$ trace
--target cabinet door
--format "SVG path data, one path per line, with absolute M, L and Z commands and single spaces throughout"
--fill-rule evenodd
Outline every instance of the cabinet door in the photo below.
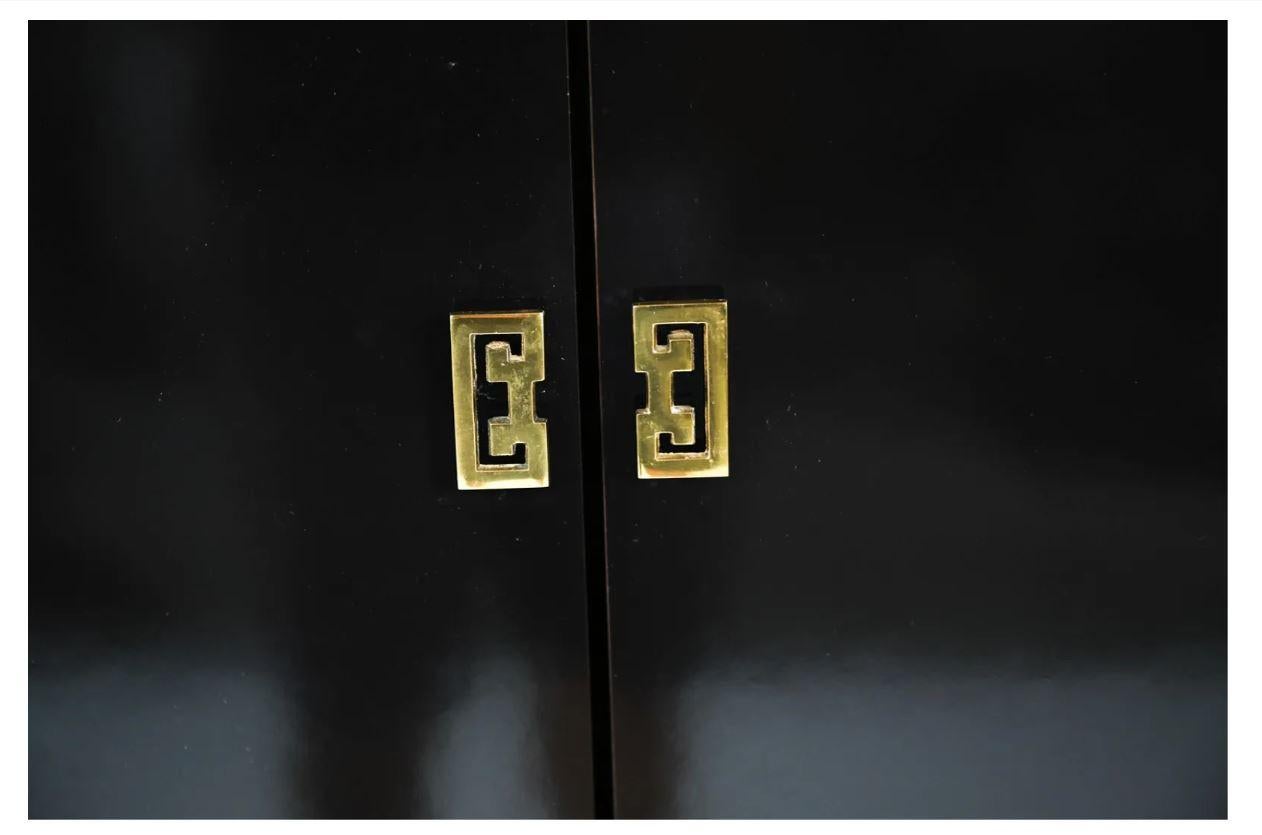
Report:
M 1223 816 L 1226 812 L 1225 24 L 1032 25 L 660 25 L 596 23 L 591 44 L 600 258 L 615 793 L 620 816 L 1065 817 Z M 646 390 L 632 363 L 631 304 L 637 300 L 720 297 L 729 301 L 730 477 L 637 480 L 634 413 Z
M 388 25 L 32 24 L 30 33 L 31 524 L 30 529 L 30 814 L 34 817 L 590 815 L 592 799 L 578 420 L 564 25 L 407 23 Z M 537 396 L 550 433 L 551 485 L 547 490 L 456 491 L 448 313 L 482 309 L 545 309 L 547 379 Z

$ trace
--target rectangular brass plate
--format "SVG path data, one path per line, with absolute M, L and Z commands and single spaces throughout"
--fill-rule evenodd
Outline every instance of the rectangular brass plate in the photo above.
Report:
M 726 300 L 647 303 L 633 305 L 633 335 L 635 370 L 647 376 L 647 407 L 637 411 L 636 421 L 638 477 L 646 479 L 661 478 L 724 477 L 729 475 L 728 405 L 728 313 Z M 676 405 L 673 400 L 673 373 L 693 371 L 696 356 L 693 334 L 686 330 L 668 331 L 666 345 L 659 345 L 656 336 L 659 326 L 702 325 L 704 333 L 704 372 L 706 396 L 705 423 L 706 448 L 701 451 L 662 451 L 660 437 L 668 434 L 673 445 L 695 444 L 697 416 L 692 406 Z
M 450 325 L 457 484 L 461 490 L 548 487 L 548 454 L 546 421 L 537 418 L 535 412 L 535 383 L 545 379 L 543 311 L 520 311 L 500 313 L 457 313 L 450 316 Z M 477 413 L 476 340 L 479 335 L 514 335 L 521 336 L 521 354 L 514 355 L 507 341 L 491 341 L 485 345 L 485 371 L 488 382 L 506 383 L 508 390 L 508 415 L 488 418 L 486 435 L 489 456 L 510 457 L 519 443 L 525 446 L 525 463 L 483 463 L 479 453 L 479 418 Z

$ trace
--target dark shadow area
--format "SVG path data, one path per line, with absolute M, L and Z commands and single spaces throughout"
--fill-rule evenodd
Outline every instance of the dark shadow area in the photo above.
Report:
M 486 347 L 493 342 L 508 343 L 511 354 L 520 357 L 522 349 L 522 334 L 487 334 L 474 337 L 476 388 L 475 410 L 478 426 L 478 452 L 480 464 L 505 464 L 524 465 L 526 461 L 526 449 L 524 444 L 515 444 L 512 455 L 494 456 L 490 454 L 488 422 L 492 417 L 508 416 L 508 384 L 489 382 L 486 373 Z
M 672 402 L 678 406 L 691 406 L 694 411 L 694 442 L 690 444 L 674 444 L 669 434 L 659 435 L 659 451 L 664 452 L 704 452 L 707 448 L 707 398 L 705 364 L 706 330 L 703 324 L 688 323 L 656 326 L 654 337 L 658 345 L 668 345 L 669 333 L 675 331 L 686 331 L 692 335 L 693 355 L 693 371 L 672 373 Z

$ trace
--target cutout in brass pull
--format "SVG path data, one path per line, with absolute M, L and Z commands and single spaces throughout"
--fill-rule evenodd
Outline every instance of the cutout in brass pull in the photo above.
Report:
M 647 407 L 636 412 L 638 477 L 643 479 L 662 478 L 725 477 L 729 475 L 728 412 L 728 325 L 727 302 L 722 300 L 633 304 L 633 334 L 635 370 L 647 376 Z M 697 408 L 674 403 L 673 374 L 695 370 L 697 355 L 702 358 L 705 385 L 704 450 L 674 450 L 666 448 L 663 436 L 668 436 L 671 446 L 688 446 L 697 443 Z M 704 343 L 698 347 L 692 331 L 672 326 L 700 325 Z M 659 343 L 659 329 L 665 331 L 665 344 Z
M 450 325 L 457 484 L 461 490 L 548 487 L 548 457 L 546 421 L 535 417 L 535 383 L 545 380 L 543 311 L 521 311 L 501 313 L 457 313 L 450 316 Z M 478 337 L 487 335 L 520 336 L 520 353 L 514 354 L 509 342 L 496 340 L 484 343 L 486 382 L 508 384 L 508 414 L 487 418 L 486 436 L 489 464 L 481 453 L 477 403 Z M 494 458 L 512 458 L 519 445 L 524 447 L 524 463 L 516 461 L 495 462 Z

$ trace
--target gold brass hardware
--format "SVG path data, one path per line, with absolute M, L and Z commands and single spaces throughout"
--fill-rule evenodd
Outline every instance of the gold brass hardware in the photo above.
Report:
M 636 415 L 638 474 L 641 479 L 663 478 L 726 477 L 729 473 L 728 412 L 728 302 L 720 300 L 634 304 L 632 309 L 635 370 L 647 376 L 647 404 Z M 694 406 L 675 405 L 673 394 L 673 374 L 695 370 L 695 343 L 692 332 L 680 328 L 666 332 L 666 345 L 658 344 L 658 330 L 675 325 L 701 325 L 704 335 L 702 354 L 705 384 L 705 449 L 684 451 L 662 449 L 663 436 L 669 435 L 671 445 L 686 446 L 696 444 L 697 415 Z
M 521 311 L 497 313 L 457 313 L 450 316 L 450 325 L 457 484 L 461 490 L 548 487 L 548 457 L 546 421 L 535 417 L 535 383 L 545 380 L 543 311 Z M 518 445 L 525 446 L 525 463 L 483 463 L 479 446 L 479 418 L 477 412 L 477 337 L 485 335 L 520 335 L 520 354 L 513 354 L 509 342 L 497 340 L 485 344 L 485 374 L 487 382 L 508 384 L 508 415 L 487 418 L 487 450 L 490 457 L 512 457 Z

